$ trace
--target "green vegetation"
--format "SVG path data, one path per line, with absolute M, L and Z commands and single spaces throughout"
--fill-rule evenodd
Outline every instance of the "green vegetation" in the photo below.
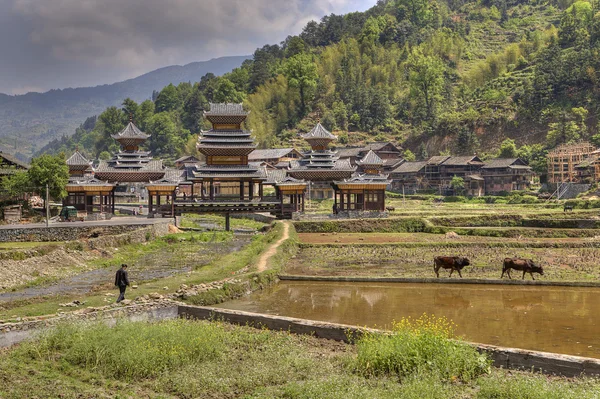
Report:
M 434 375 L 442 381 L 452 381 L 458 379 L 465 382 L 469 382 L 481 375 L 490 372 L 491 364 L 486 355 L 479 354 L 475 348 L 463 342 L 452 340 L 454 336 L 452 323 L 442 318 L 438 319 L 424 315 L 417 320 L 405 319 L 394 323 L 391 334 L 367 333 L 357 341 L 357 369 L 366 375 L 378 375 L 385 374 L 397 376 L 401 378 L 418 375 Z
M 112 329 L 102 324 L 60 326 L 35 340 L 0 354 L 0 396 L 7 399 L 29 397 L 46 398 L 121 397 L 174 398 L 209 397 L 230 398 L 407 398 L 457 399 L 462 398 L 492 399 L 497 398 L 594 398 L 600 388 L 600 383 L 593 379 L 576 379 L 548 378 L 538 374 L 488 370 L 488 361 L 465 344 L 447 339 L 445 334 L 426 326 L 401 327 L 388 337 L 369 336 L 356 347 L 306 336 L 227 325 L 216 322 L 175 320 L 155 323 L 118 322 Z M 363 362 L 369 358 L 380 361 L 385 354 L 390 360 L 389 364 L 402 365 L 408 376 L 394 372 L 372 373 L 374 367 Z M 412 344 L 413 351 L 405 352 L 403 344 Z M 386 350 L 384 354 L 373 352 L 376 346 Z M 392 343 L 403 343 L 396 347 Z
M 190 214 L 184 214 L 181 219 L 181 227 L 188 228 L 198 228 L 201 223 L 209 224 L 213 224 L 223 229 L 225 226 L 225 218 L 224 216 L 208 214 L 204 215 Z M 267 224 L 252 219 L 232 217 L 230 220 L 230 225 L 232 229 L 258 230 L 264 227 Z
M 51 155 L 45 154 L 33 159 L 29 170 L 25 172 L 20 171 L 3 179 L 0 188 L 12 197 L 18 197 L 26 193 L 36 193 L 41 194 L 45 199 L 45 188 L 48 187 L 50 197 L 59 200 L 66 196 L 67 193 L 65 187 L 68 182 L 69 176 L 69 170 L 63 153 L 56 155 Z
M 393 139 L 407 148 L 406 158 L 419 158 L 444 152 L 471 154 L 476 151 L 483 157 L 517 155 L 531 163 L 539 173 L 546 168 L 544 158 L 547 150 L 557 145 L 579 139 L 598 140 L 598 94 L 596 90 L 600 60 L 600 19 L 595 1 L 548 0 L 424 1 L 386 0 L 363 12 L 324 16 L 320 22 L 310 21 L 298 36 L 291 36 L 279 45 L 266 45 L 256 50 L 252 59 L 221 77 L 208 73 L 198 82 L 167 86 L 151 100 L 138 103 L 125 98 L 121 108 L 111 107 L 93 120 L 86 121 L 73 137 L 56 140 L 41 151 L 72 151 L 78 144 L 90 158 L 104 157 L 117 146 L 109 136 L 123 127 L 131 115 L 138 126 L 152 135 L 146 146 L 156 155 L 173 159 L 184 153 L 194 153 L 195 136 L 206 124 L 201 115 L 210 102 L 243 102 L 250 113 L 248 123 L 261 147 L 295 144 L 296 133 L 308 131 L 320 117 L 325 128 L 339 132 L 341 145 Z

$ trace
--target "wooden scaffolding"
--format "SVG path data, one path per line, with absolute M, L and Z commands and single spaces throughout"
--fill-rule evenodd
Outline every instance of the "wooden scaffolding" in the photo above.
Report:
M 591 155 L 596 149 L 593 145 L 588 142 L 583 142 L 575 144 L 562 145 L 547 154 L 548 176 L 548 183 L 574 182 L 578 181 L 576 166 Z

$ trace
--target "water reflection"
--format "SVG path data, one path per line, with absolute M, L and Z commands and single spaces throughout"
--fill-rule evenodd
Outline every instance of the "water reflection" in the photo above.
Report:
M 282 282 L 267 290 L 256 293 L 245 299 L 226 303 L 222 307 L 232 309 L 379 328 L 389 328 L 393 321 L 406 317 L 416 318 L 424 313 L 447 317 L 457 325 L 456 332 L 471 341 L 506 346 L 600 358 L 600 330 L 597 316 L 600 312 L 599 289 L 590 288 L 505 286 L 373 283 L 286 282 Z

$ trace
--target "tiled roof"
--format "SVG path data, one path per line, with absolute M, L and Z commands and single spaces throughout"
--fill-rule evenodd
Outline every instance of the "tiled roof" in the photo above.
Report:
M 359 153 L 363 151 L 363 147 L 356 147 L 354 148 L 341 148 L 337 149 L 339 158 L 343 158 L 358 157 Z
M 497 158 L 485 162 L 483 169 L 502 168 L 507 168 L 512 165 L 516 163 L 522 165 L 526 165 L 525 162 L 518 158 Z
M 2 158 L 7 162 L 15 165 L 20 167 L 24 169 L 29 169 L 30 165 L 17 159 L 17 158 L 9 154 L 0 151 L 0 158 Z M 3 163 L 0 159 L 0 164 Z
M 442 156 L 434 156 L 430 158 L 426 162 L 427 165 L 439 165 L 443 163 L 451 157 L 449 156 L 444 155 Z
M 274 184 L 279 182 L 285 179 L 286 177 L 286 172 L 285 170 L 277 169 L 273 169 L 261 168 L 261 173 L 266 179 L 265 183 L 268 184 Z
M 75 151 L 71 157 L 70 157 L 66 160 L 66 164 L 70 166 L 86 166 L 90 165 L 90 161 L 83 156 L 79 151 Z
M 248 157 L 249 160 L 266 159 L 275 159 L 283 157 L 294 150 L 293 148 L 283 148 L 279 149 L 257 149 L 250 153 Z
M 321 125 L 321 123 L 318 123 L 312 130 L 305 134 L 301 136 L 304 139 L 327 139 L 334 140 L 338 138 L 336 136 L 332 134 Z
M 119 172 L 128 173 L 135 172 L 160 171 L 164 171 L 162 163 L 162 160 L 151 160 L 146 163 L 134 163 L 129 165 L 119 164 L 115 165 L 114 163 L 101 160 L 96 170 L 97 173 L 106 172 Z
M 453 156 L 444 161 L 442 165 L 447 166 L 459 166 L 476 165 L 478 164 L 483 165 L 483 163 L 479 157 L 475 156 L 459 156 L 455 157 Z
M 397 168 L 390 173 L 415 173 L 420 171 L 427 165 L 427 161 L 419 161 L 415 162 L 405 162 L 402 164 Z
M 199 160 L 198 158 L 192 155 L 187 155 L 181 157 L 176 160 L 175 159 L 175 163 L 186 162 L 198 162 Z
M 383 165 L 383 160 L 372 150 L 370 150 L 362 159 L 357 162 L 358 163 L 362 165 Z
M 123 139 L 139 139 L 144 140 L 150 137 L 150 136 L 141 131 L 134 123 L 130 121 L 126 127 L 122 131 L 115 135 L 110 136 L 116 140 Z
M 379 151 L 383 149 L 386 146 L 390 144 L 399 152 L 401 152 L 400 151 L 397 146 L 390 142 L 376 142 L 368 144 L 362 149 L 365 150 L 370 150 Z
M 244 111 L 242 104 L 224 103 L 210 103 L 210 111 L 203 112 L 207 115 L 236 115 L 234 116 L 248 115 L 248 112 Z

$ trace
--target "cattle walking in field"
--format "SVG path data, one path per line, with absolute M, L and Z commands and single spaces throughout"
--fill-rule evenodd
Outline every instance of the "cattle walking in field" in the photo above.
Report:
M 512 268 L 513 270 L 523 271 L 522 279 L 524 279 L 526 273 L 530 274 L 534 281 L 533 273 L 538 273 L 542 276 L 544 274 L 542 266 L 536 265 L 531 259 L 509 258 L 505 258 L 504 260 L 502 273 L 501 280 L 506 272 L 510 280 L 511 278 L 510 272 Z
M 449 277 L 451 277 L 452 273 L 456 270 L 462 279 L 461 269 L 471 264 L 468 258 L 455 256 L 438 256 L 434 258 L 434 271 L 439 279 L 439 269 L 442 268 L 446 269 L 450 269 Z

